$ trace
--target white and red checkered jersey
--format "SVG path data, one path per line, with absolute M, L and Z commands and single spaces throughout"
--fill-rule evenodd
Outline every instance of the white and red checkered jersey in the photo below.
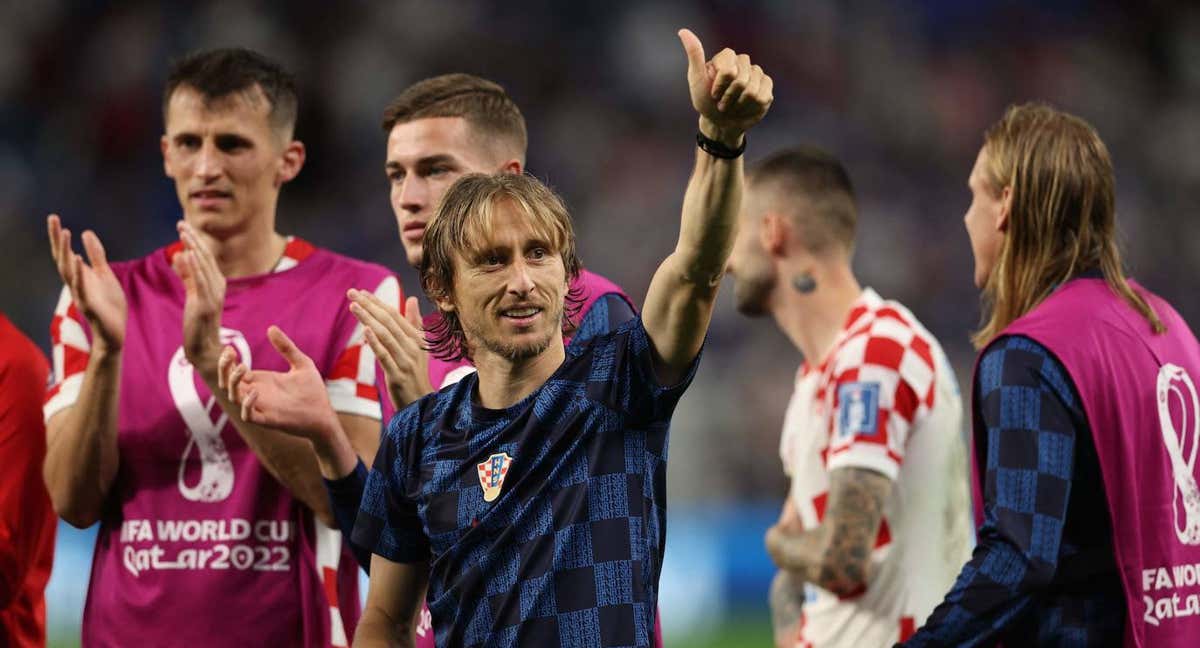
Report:
M 359 614 L 357 566 L 338 532 L 319 523 L 308 509 L 268 473 L 193 370 L 182 350 L 183 285 L 170 267 L 178 243 L 136 260 L 111 264 L 128 302 L 128 324 L 122 360 L 117 439 L 120 466 L 99 528 L 81 634 L 85 645 L 208 645 L 217 631 L 227 645 L 348 646 Z M 398 309 L 400 304 L 399 282 L 387 269 L 322 250 L 299 239 L 291 239 L 273 272 L 228 280 L 221 329 L 222 342 L 237 347 L 242 360 L 255 369 L 286 370 L 287 365 L 266 339 L 267 326 L 277 323 L 314 362 L 325 379 L 335 411 L 380 418 L 376 363 L 345 297 L 348 289 L 370 290 Z M 89 328 L 64 289 L 51 325 L 54 378 L 42 412 L 47 419 L 76 403 L 91 349 Z
M 806 529 L 814 529 L 824 521 L 831 471 L 844 468 L 868 469 L 889 477 L 894 484 L 873 550 L 865 592 L 843 598 L 809 583 L 796 646 L 806 648 L 889 646 L 913 633 L 942 598 L 970 553 L 970 523 L 966 447 L 962 424 L 962 406 L 955 376 L 938 342 L 902 304 L 883 300 L 869 287 L 860 295 L 828 354 L 818 363 L 806 362 L 800 369 L 785 418 L 780 449 L 784 469 L 791 479 L 789 498 Z

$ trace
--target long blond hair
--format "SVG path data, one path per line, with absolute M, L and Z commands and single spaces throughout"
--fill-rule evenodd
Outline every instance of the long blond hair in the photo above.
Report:
M 427 296 L 433 301 L 453 297 L 455 256 L 470 258 L 477 254 L 493 232 L 496 204 L 508 200 L 523 212 L 535 230 L 561 257 L 568 283 L 574 283 L 583 267 L 576 251 L 576 242 L 571 218 L 561 198 L 551 189 L 529 174 L 496 173 L 491 175 L 475 173 L 463 175 L 448 188 L 424 233 L 422 262 L 419 269 L 420 281 Z M 430 352 L 436 357 L 450 362 L 471 357 L 466 335 L 457 311 L 438 310 L 441 316 L 428 326 L 426 339 Z M 577 324 L 576 318 L 584 300 L 583 288 L 572 285 L 564 297 L 563 333 L 569 334 Z
M 1099 270 L 1112 290 L 1148 320 L 1155 334 L 1165 331 L 1164 325 L 1142 296 L 1132 290 L 1125 275 L 1118 247 L 1115 220 L 1115 180 L 1110 154 L 1094 129 L 1082 119 L 1039 103 L 1013 106 L 986 132 L 984 146 L 988 158 L 984 177 L 986 188 L 998 197 L 1006 187 L 1012 192 L 1008 226 L 996 263 L 983 290 L 984 323 L 972 338 L 977 348 L 983 347 L 1006 327 L 1041 303 L 1058 285 L 1084 271 Z

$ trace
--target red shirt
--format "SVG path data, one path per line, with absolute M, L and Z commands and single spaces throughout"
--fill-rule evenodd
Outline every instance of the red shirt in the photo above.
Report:
M 55 539 L 56 519 L 42 477 L 42 466 L 46 451 L 46 438 L 41 408 L 49 367 L 42 352 L 4 316 L 0 313 L 0 455 L 4 468 L 0 473 L 0 644 L 8 646 L 43 646 L 45 642 L 45 613 L 44 590 L 51 572 Z

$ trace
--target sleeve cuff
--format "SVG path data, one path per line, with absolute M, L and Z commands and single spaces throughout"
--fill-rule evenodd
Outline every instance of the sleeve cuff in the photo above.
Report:
M 841 468 L 863 468 L 878 472 L 894 481 L 899 477 L 900 463 L 885 452 L 866 452 L 856 447 L 853 451 L 849 449 L 840 453 L 830 453 L 826 467 L 830 471 Z
M 360 496 L 365 488 L 367 473 L 368 472 L 363 461 L 359 458 L 354 469 L 345 476 L 334 480 L 324 479 L 324 483 L 331 494 L 335 496 L 348 493 L 354 493 Z

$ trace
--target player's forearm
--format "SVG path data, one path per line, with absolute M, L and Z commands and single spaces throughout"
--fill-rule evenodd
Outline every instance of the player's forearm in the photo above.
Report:
M 828 508 L 824 518 L 816 528 L 799 533 L 787 533 L 776 528 L 768 538 L 768 548 L 779 567 L 795 571 L 806 580 L 840 596 L 849 596 L 862 591 L 868 579 L 869 558 L 882 522 L 884 504 L 893 489 L 889 478 L 873 470 L 853 467 L 831 470 Z
M 321 478 L 321 468 L 312 443 L 307 439 L 297 437 L 243 420 L 239 406 L 230 400 L 225 390 L 218 385 L 215 372 L 201 373 L 206 383 L 237 431 L 268 472 L 296 498 L 312 510 L 316 518 L 322 523 L 332 528 L 336 525 L 328 495 Z
M 962 645 L 970 641 L 975 645 L 991 645 L 992 639 L 1025 613 L 1033 604 L 1038 589 L 1037 585 L 1030 587 L 1023 581 L 1005 584 L 998 583 L 995 574 L 989 573 L 989 565 L 1015 566 L 1020 564 L 1023 558 L 1018 550 L 1006 539 L 995 534 L 995 530 L 985 525 L 980 531 L 980 541 L 952 587 L 943 600 L 931 613 L 917 633 L 903 644 L 908 647 L 933 647 Z
M 655 273 L 645 302 L 643 320 L 657 356 L 656 369 L 661 382 L 669 384 L 682 377 L 700 349 L 710 321 L 717 291 L 735 236 L 743 182 L 742 161 L 740 157 L 732 160 L 718 158 L 698 149 L 696 163 L 684 197 L 679 238 L 676 248 Z M 701 130 L 708 136 L 735 147 L 741 138 L 741 133 L 719 132 L 701 116 Z
M 321 469 L 312 444 L 306 439 L 291 436 L 250 423 L 236 419 L 235 427 L 269 473 L 278 481 L 297 499 L 312 510 L 315 517 L 323 524 L 332 528 L 336 526 L 328 494 L 321 479 Z
M 695 166 L 684 196 L 679 240 L 673 255 L 690 280 L 700 285 L 715 286 L 721 279 L 736 236 L 737 219 L 742 197 L 744 180 L 743 158 L 721 159 L 697 149 Z M 699 125 L 701 133 L 732 148 L 739 146 L 744 136 L 740 131 L 719 129 L 702 116 Z
M 792 578 L 804 582 L 810 582 L 821 587 L 822 569 L 830 545 L 826 527 L 820 526 L 813 529 L 797 533 L 786 532 L 776 527 L 769 531 L 767 537 L 767 547 L 769 555 L 780 570 L 788 572 Z
M 101 516 L 104 503 L 115 477 L 119 463 L 117 439 L 121 367 L 122 361 L 121 352 L 108 350 L 98 343 L 91 351 L 78 397 L 70 408 L 55 415 L 47 424 L 47 450 L 43 470 L 43 476 L 56 514 L 73 526 L 84 528 L 96 522 Z
M 415 633 L 411 622 L 406 624 L 395 620 L 379 608 L 368 606 L 364 611 L 358 624 L 352 644 L 354 648 L 377 648 L 381 647 L 394 648 L 415 648 Z
M 335 426 L 325 433 L 312 437 L 312 445 L 316 455 L 322 477 L 328 480 L 337 480 L 345 477 L 354 471 L 361 456 L 366 464 L 373 460 L 374 451 L 370 451 L 370 456 L 365 455 L 366 449 L 361 453 L 355 449 L 340 419 L 334 419 Z
M 795 643 L 797 629 L 802 612 L 804 597 L 803 582 L 794 578 L 789 572 L 781 570 L 777 572 L 770 587 L 769 598 L 775 644 L 778 648 L 792 648 Z

